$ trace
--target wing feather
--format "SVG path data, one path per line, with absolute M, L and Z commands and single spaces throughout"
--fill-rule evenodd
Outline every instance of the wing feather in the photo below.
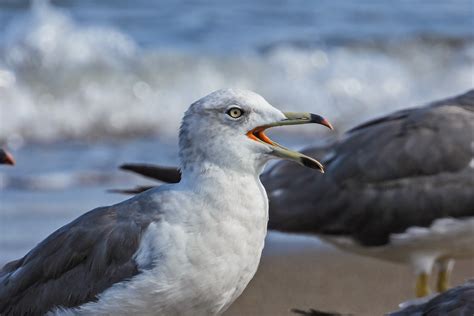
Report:
M 116 205 L 95 209 L 85 214 L 54 232 L 21 259 L 6 264 L 0 271 L 0 315 L 41 315 L 57 307 L 76 307 L 87 302 L 97 300 L 97 295 L 114 284 L 131 278 L 140 272 L 138 267 L 133 257 L 138 248 L 142 233 L 151 222 L 159 220 L 158 212 L 145 212 L 143 199 L 132 199 Z

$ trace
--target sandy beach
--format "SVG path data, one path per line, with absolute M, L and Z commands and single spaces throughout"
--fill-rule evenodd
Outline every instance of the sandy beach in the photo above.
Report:
M 346 253 L 327 247 L 309 247 L 285 254 L 264 254 L 258 272 L 243 294 L 226 313 L 225 316 L 250 315 L 293 315 L 289 310 L 296 307 L 302 309 L 313 308 L 325 311 L 334 311 L 361 316 L 382 315 L 387 312 L 396 310 L 399 303 L 411 299 L 413 294 L 414 278 L 412 271 L 409 267 Z M 453 275 L 453 284 L 458 284 L 467 279 L 474 277 L 474 260 L 464 260 L 456 263 Z

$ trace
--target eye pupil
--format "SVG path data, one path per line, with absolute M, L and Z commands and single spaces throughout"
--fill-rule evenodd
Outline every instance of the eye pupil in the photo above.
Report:
M 227 111 L 227 114 L 233 118 L 238 118 L 243 115 L 243 111 L 241 109 L 237 108 L 232 108 Z

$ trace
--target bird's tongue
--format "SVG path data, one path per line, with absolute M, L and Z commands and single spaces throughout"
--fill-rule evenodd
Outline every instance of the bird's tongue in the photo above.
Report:
M 267 127 L 256 127 L 248 132 L 247 135 L 250 138 L 256 141 L 262 141 L 268 144 L 272 145 L 277 144 L 271 140 L 264 132 L 266 128 Z

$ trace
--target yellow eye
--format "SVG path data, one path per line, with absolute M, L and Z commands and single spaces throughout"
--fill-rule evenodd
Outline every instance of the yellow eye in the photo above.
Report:
M 226 112 L 226 113 L 233 118 L 238 118 L 242 116 L 244 112 L 242 109 L 235 107 L 231 108 Z

